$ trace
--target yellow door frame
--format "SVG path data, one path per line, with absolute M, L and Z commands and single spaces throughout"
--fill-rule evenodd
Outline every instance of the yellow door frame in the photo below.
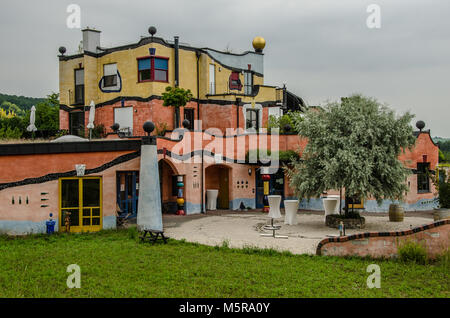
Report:
M 65 226 L 61 225 L 63 221 L 62 215 L 64 210 L 69 210 L 78 209 L 79 213 L 79 226 L 70 226 L 70 232 L 92 232 L 101 230 L 103 225 L 103 221 L 102 208 L 103 204 L 102 200 L 103 196 L 102 189 L 102 176 L 91 176 L 89 177 L 67 177 L 59 179 L 59 231 L 61 232 L 65 231 Z M 100 194 L 99 203 L 101 205 L 94 207 L 83 207 L 83 180 L 87 180 L 89 179 L 99 179 L 99 196 Z M 79 202 L 78 207 L 62 207 L 62 180 L 78 180 L 78 192 L 79 197 L 78 198 Z M 90 218 L 92 224 L 92 210 L 97 208 L 100 210 L 99 217 L 100 221 L 100 225 L 95 225 L 83 226 L 83 215 L 84 209 L 90 209 Z

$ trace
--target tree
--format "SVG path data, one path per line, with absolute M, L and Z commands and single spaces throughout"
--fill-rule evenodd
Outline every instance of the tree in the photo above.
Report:
M 171 106 L 175 107 L 175 128 L 179 128 L 180 117 L 179 108 L 184 106 L 194 97 L 189 89 L 186 90 L 182 88 L 169 86 L 164 90 L 166 91 L 162 94 L 162 98 L 164 102 L 162 106 Z
M 36 119 L 35 124 L 39 131 L 45 131 L 49 134 L 54 135 L 59 129 L 59 94 L 53 93 L 48 95 L 46 99 L 36 105 Z M 30 111 L 27 112 L 23 119 L 26 125 L 28 124 L 30 116 Z
M 415 140 L 410 122 L 414 116 L 409 113 L 398 116 L 386 106 L 380 104 L 377 100 L 359 95 L 353 95 L 347 98 L 342 98 L 341 102 L 330 102 L 325 106 L 323 111 L 309 111 L 301 118 L 293 117 L 294 127 L 300 136 L 308 139 L 307 145 L 302 151 L 301 160 L 293 160 L 291 168 L 287 169 L 291 187 L 295 190 L 297 196 L 309 198 L 320 196 L 322 192 L 332 189 L 345 189 L 346 197 L 357 198 L 363 198 L 374 197 L 380 205 L 383 199 L 401 200 L 408 189 L 405 183 L 406 178 L 410 172 L 398 158 L 401 152 L 415 144 Z

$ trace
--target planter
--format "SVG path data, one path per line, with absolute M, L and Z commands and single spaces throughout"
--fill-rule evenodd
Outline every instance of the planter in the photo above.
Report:
M 364 217 L 354 218 L 344 218 L 339 215 L 331 214 L 333 215 L 327 215 L 325 221 L 326 226 L 338 229 L 341 221 L 343 222 L 346 229 L 363 229 L 365 226 L 365 219 Z
M 403 222 L 404 216 L 404 211 L 403 207 L 398 204 L 391 204 L 389 207 L 389 221 L 392 222 Z
M 450 209 L 442 209 L 442 208 L 434 211 L 433 215 L 434 219 L 434 221 L 444 220 L 445 219 L 450 219 Z

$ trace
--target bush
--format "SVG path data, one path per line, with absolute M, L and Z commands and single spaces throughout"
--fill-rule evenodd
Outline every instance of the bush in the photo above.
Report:
M 428 259 L 427 254 L 426 248 L 423 245 L 413 241 L 410 241 L 403 244 L 398 247 L 398 255 L 400 260 L 404 262 L 413 262 L 419 264 L 426 264 Z
M 441 208 L 446 208 L 446 209 L 450 208 L 450 181 L 446 181 L 439 184 L 439 204 Z
M 272 128 L 279 128 L 279 134 L 295 133 L 294 128 L 293 116 L 295 116 L 299 118 L 301 118 L 300 116 L 296 116 L 296 114 L 294 113 L 299 113 L 301 112 L 289 112 L 280 117 L 271 116 L 270 115 L 267 123 L 266 126 L 268 133 L 270 133 Z
M 166 132 L 168 127 L 167 123 L 163 122 L 158 124 L 157 124 L 155 128 L 156 134 L 158 136 L 164 136 Z
M 106 130 L 103 124 L 99 124 L 101 125 L 95 125 L 93 129 L 92 130 L 92 138 L 98 139 L 100 138 L 104 138 L 106 135 Z

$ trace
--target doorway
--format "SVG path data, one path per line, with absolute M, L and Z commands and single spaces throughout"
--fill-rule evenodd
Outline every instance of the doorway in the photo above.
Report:
M 158 163 L 160 183 L 161 202 L 162 206 L 162 212 L 165 213 L 176 214 L 178 205 L 176 201 L 178 193 L 177 182 L 177 173 L 171 165 L 166 159 L 161 159 Z
M 102 227 L 102 186 L 101 177 L 75 177 L 71 178 L 62 178 L 59 180 L 60 206 L 60 230 L 65 231 L 65 219 L 68 215 L 70 222 L 70 232 L 76 232 L 99 231 Z
M 205 168 L 205 189 L 218 189 L 217 208 L 220 209 L 229 209 L 230 204 L 229 200 L 229 196 L 230 172 L 231 168 L 223 165 L 215 165 Z
M 275 174 L 270 174 L 269 189 L 269 195 L 281 195 L 281 202 L 280 207 L 284 208 L 284 201 L 285 197 L 284 188 L 285 181 L 284 174 L 284 170 L 280 168 Z M 263 185 L 263 181 L 261 177 L 261 168 L 257 169 L 255 174 L 256 180 L 256 208 L 263 208 L 264 206 L 263 202 L 264 190 Z
M 133 218 L 137 216 L 137 211 L 139 195 L 139 171 L 127 171 L 123 172 L 117 172 L 117 204 L 120 209 L 123 213 L 130 214 L 129 218 Z
M 69 134 L 72 135 L 84 137 L 84 114 L 86 114 L 82 111 L 77 111 L 75 112 L 70 112 L 69 115 Z

